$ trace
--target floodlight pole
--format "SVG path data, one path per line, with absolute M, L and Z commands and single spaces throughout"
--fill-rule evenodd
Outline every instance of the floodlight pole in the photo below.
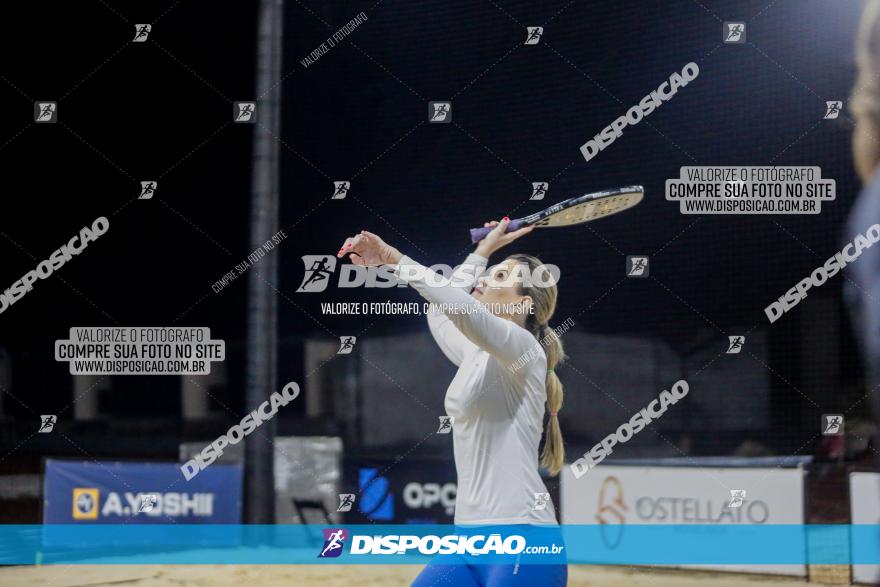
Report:
M 250 226 L 250 251 L 259 248 L 279 230 L 279 160 L 280 112 L 283 0 L 259 0 L 256 68 L 256 122 L 253 126 L 252 191 Z M 246 412 L 254 410 L 277 389 L 277 298 L 274 288 L 278 282 L 278 251 L 266 255 L 249 273 L 248 278 L 245 390 Z M 270 418 L 245 440 L 244 521 L 251 524 L 275 524 L 273 461 L 276 421 Z

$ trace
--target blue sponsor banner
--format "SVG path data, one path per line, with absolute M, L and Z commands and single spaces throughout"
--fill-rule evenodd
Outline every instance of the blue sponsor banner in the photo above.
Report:
M 380 469 L 376 467 L 361 467 L 358 472 L 360 499 L 358 503 L 358 510 L 370 519 L 378 521 L 392 521 L 394 517 L 395 506 L 393 493 L 390 492 L 390 485 L 387 478 L 379 475 Z
M 452 524 L 457 490 L 454 462 L 447 459 L 407 459 L 403 461 L 388 459 L 365 459 L 349 458 L 344 460 L 344 479 L 340 492 L 356 494 L 355 507 L 345 513 L 343 519 L 346 524 L 360 524 L 369 522 L 387 524 Z
M 555 564 L 652 565 L 727 564 L 731 565 L 780 564 L 880 564 L 880 525 L 626 525 L 625 540 L 609 544 L 606 525 L 567 525 L 556 528 L 525 526 L 462 527 L 447 525 L 350 525 L 340 526 L 296 525 L 173 525 L 62 524 L 41 526 L 0 525 L 0 562 L 5 564 L 62 563 L 106 564 L 423 564 L 429 561 L 450 564 Z M 51 530 L 53 537 L 51 548 L 46 548 L 44 533 Z M 235 547 L 219 547 L 217 541 L 235 542 Z M 82 550 L 83 542 L 101 548 Z
M 240 465 L 226 465 L 216 464 L 202 471 L 190 481 L 186 481 L 178 465 L 173 463 L 89 462 L 47 460 L 45 469 L 43 518 L 46 524 L 72 524 L 76 527 L 94 524 L 154 525 L 161 524 L 238 524 L 241 520 L 242 484 L 242 469 Z

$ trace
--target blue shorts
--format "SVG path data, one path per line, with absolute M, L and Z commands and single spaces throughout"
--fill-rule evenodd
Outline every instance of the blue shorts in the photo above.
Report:
M 530 565 L 505 565 L 430 563 L 424 568 L 411 585 L 413 587 L 565 587 L 567 583 L 567 565 L 534 564 Z

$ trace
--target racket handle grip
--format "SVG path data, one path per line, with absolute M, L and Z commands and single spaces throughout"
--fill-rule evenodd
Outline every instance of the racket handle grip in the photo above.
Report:
M 476 228 L 470 229 L 471 240 L 473 244 L 480 242 L 494 229 L 490 227 L 485 227 L 483 228 Z M 511 232 L 517 230 L 523 226 L 522 220 L 518 219 L 514 220 L 511 220 L 508 225 L 505 232 Z

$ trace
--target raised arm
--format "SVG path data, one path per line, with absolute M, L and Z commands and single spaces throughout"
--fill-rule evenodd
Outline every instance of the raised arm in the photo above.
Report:
M 536 344 L 534 336 L 526 330 L 513 322 L 490 313 L 481 304 L 462 289 L 453 285 L 431 270 L 406 256 L 401 256 L 395 271 L 399 278 L 406 282 L 415 289 L 428 301 L 434 304 L 436 309 L 442 313 L 468 341 L 492 355 L 504 364 L 511 364 Z
M 466 355 L 474 351 L 477 347 L 469 340 L 460 331 L 444 313 L 432 308 L 427 312 L 427 320 L 431 334 L 444 355 L 455 365 L 459 366 Z M 468 294 L 473 290 L 477 279 L 483 272 L 488 262 L 488 258 L 476 253 L 472 253 L 465 259 L 464 263 L 456 268 L 451 277 L 453 285 L 460 288 Z
M 395 271 L 399 278 L 408 283 L 426 299 L 434 304 L 434 311 L 441 315 L 429 318 L 434 336 L 443 351 L 455 364 L 459 364 L 467 352 L 475 346 L 488 352 L 504 363 L 513 362 L 534 346 L 535 339 L 528 331 L 511 321 L 489 312 L 469 294 L 478 275 L 473 274 L 463 279 L 462 271 L 476 271 L 473 267 L 458 268 L 453 283 L 403 254 L 374 234 L 364 231 L 347 239 L 338 253 L 339 258 L 349 253 L 353 263 L 366 266 L 387 264 L 396 266 Z M 495 228 L 468 260 L 480 262 L 484 266 L 492 252 L 530 231 L 531 227 L 508 233 L 504 233 L 508 221 L 486 223 L 487 227 Z

